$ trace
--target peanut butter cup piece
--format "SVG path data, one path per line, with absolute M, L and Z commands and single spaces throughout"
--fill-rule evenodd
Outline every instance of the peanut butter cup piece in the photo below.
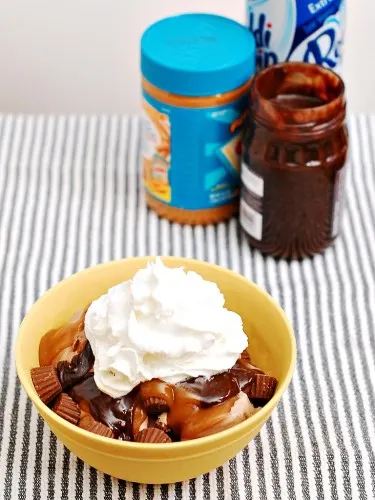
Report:
M 162 413 L 167 412 L 171 409 L 170 408 L 167 402 L 164 398 L 158 397 L 151 397 L 147 399 L 143 402 L 145 409 L 149 415 L 157 415 Z
M 87 427 L 86 425 L 86 430 L 93 433 L 103 437 L 114 438 L 113 432 L 110 428 L 103 424 L 94 420 Z
M 170 409 L 174 400 L 174 392 L 172 387 L 164 381 L 157 379 L 152 379 L 152 380 L 144 382 L 140 385 L 139 396 L 148 414 L 156 414 L 161 413 Z
M 44 366 L 31 369 L 31 376 L 35 389 L 43 403 L 47 404 L 53 400 L 57 396 L 62 392 L 62 387 L 57 375 L 56 369 L 52 366 Z
M 78 425 L 81 428 L 85 430 L 88 430 L 91 425 L 95 422 L 94 418 L 88 413 L 85 413 L 87 412 L 81 410 L 80 419 Z
M 136 441 L 142 443 L 150 443 L 161 444 L 168 443 L 172 442 L 171 438 L 162 430 L 155 427 L 151 428 L 148 428 L 141 431 L 137 434 Z
M 247 395 L 250 399 L 267 401 L 271 399 L 274 394 L 277 384 L 277 379 L 269 375 L 254 373 L 252 382 L 246 390 Z
M 58 415 L 69 422 L 75 425 L 77 424 L 80 418 L 81 412 L 80 408 L 78 406 L 72 399 L 69 395 L 65 393 L 61 393 L 59 396 L 52 409 Z
M 114 438 L 114 434 L 110 428 L 100 422 L 96 421 L 92 416 L 92 415 L 85 412 L 81 410 L 78 426 L 83 429 L 101 436 L 112 438 Z

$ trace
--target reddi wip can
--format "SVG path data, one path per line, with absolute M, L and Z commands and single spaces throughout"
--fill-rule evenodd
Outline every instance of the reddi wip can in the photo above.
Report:
M 258 70 L 283 61 L 300 61 L 318 64 L 340 73 L 341 69 L 341 60 L 345 28 L 345 0 L 248 0 L 248 10 L 249 28 L 254 34 L 257 46 L 257 66 Z

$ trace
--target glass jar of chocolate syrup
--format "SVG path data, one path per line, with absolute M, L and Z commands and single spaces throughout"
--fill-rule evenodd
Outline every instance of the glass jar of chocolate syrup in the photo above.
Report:
M 301 258 L 322 251 L 334 240 L 338 233 L 343 194 L 343 176 L 348 146 L 348 135 L 345 123 L 346 108 L 344 84 L 340 77 L 331 71 L 316 65 L 304 63 L 283 63 L 265 69 L 255 76 L 251 86 L 250 117 L 244 140 L 244 159 L 242 167 L 242 187 L 240 207 L 240 222 L 252 245 L 264 253 L 286 258 Z

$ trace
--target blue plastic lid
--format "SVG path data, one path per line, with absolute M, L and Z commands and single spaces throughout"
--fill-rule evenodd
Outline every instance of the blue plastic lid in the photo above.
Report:
M 208 14 L 185 14 L 164 19 L 150 26 L 144 33 L 141 40 L 141 70 L 145 79 L 155 86 L 165 91 L 184 96 L 208 96 L 222 93 L 233 90 L 246 83 L 255 71 L 255 39 L 248 29 L 236 22 L 224 17 Z

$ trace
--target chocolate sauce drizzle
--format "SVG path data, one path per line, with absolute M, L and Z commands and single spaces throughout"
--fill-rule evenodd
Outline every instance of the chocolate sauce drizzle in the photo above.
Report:
M 139 399 L 139 392 L 140 386 L 135 387 L 129 394 L 120 398 L 113 398 L 99 390 L 95 382 L 93 374 L 88 370 L 91 368 L 90 361 L 93 357 L 91 349 L 85 348 L 80 355 L 73 358 L 72 363 L 61 362 L 58 367 L 60 380 L 64 380 L 69 386 L 74 385 L 70 391 L 70 396 L 80 405 L 81 409 L 91 414 L 94 419 L 108 426 L 113 432 L 115 438 L 128 441 L 133 440 L 133 419 L 134 409 Z M 252 382 L 255 373 L 264 373 L 252 365 L 247 355 L 240 357 L 231 369 L 208 378 L 203 377 L 191 378 L 173 387 L 175 394 L 179 391 L 186 392 L 191 395 L 190 400 L 198 407 L 208 407 L 222 403 L 243 391 L 245 392 Z M 83 367 L 79 369 L 79 356 Z M 152 424 L 152 419 L 148 425 Z M 183 396 L 180 400 L 184 400 Z
M 66 361 L 62 361 L 57 364 L 57 373 L 61 384 L 64 389 L 72 386 L 82 381 L 88 374 L 94 363 L 94 356 L 89 342 L 86 340 L 85 346 L 81 353 L 74 356 L 70 362 Z
M 251 385 L 255 373 L 264 373 L 249 363 L 249 359 L 245 356 L 238 359 L 236 363 L 231 369 L 208 378 L 200 377 L 189 379 L 177 385 L 183 387 L 197 395 L 202 407 L 206 407 L 222 403 L 228 399 L 239 394 L 240 390 L 246 392 L 247 388 Z
M 70 396 L 82 407 L 82 402 L 86 403 L 89 411 L 94 419 L 101 422 L 109 427 L 113 432 L 115 438 L 128 441 L 132 439 L 132 409 L 136 400 L 138 389 L 137 387 L 127 395 L 120 398 L 114 398 L 100 391 L 95 382 L 93 374 L 80 383 L 74 386 L 70 392 Z

